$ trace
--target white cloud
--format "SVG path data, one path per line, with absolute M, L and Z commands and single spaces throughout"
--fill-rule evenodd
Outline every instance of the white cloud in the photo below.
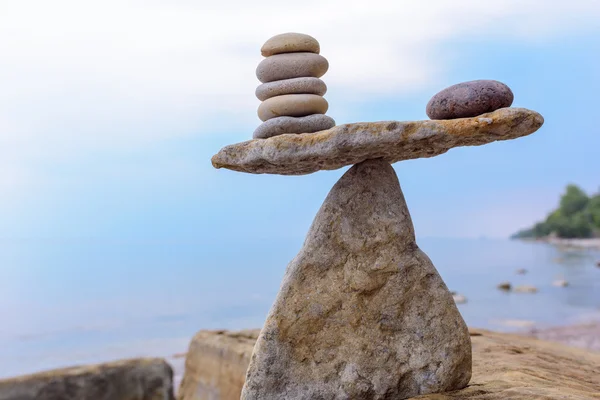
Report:
M 179 135 L 215 131 L 214 121 L 220 118 L 232 125 L 252 127 L 256 122 L 254 90 L 258 83 L 253 73 L 260 59 L 259 47 L 272 34 L 288 31 L 312 33 L 321 42 L 322 52 L 330 61 L 330 70 L 324 78 L 330 87 L 330 96 L 343 108 L 343 102 L 367 101 L 378 95 L 415 90 L 442 78 L 445 64 L 435 52 L 448 40 L 465 36 L 481 38 L 494 36 L 515 40 L 550 40 L 557 35 L 588 29 L 600 18 L 600 2 L 596 0 L 572 0 L 564 3 L 544 0 L 500 0 L 493 2 L 474 0 L 385 1 L 381 0 L 316 0 L 293 3 L 269 0 L 247 2 L 243 0 L 214 2 L 185 0 L 93 1 L 67 0 L 5 0 L 0 3 L 0 167 L 3 172 L 0 188 L 15 187 L 15 181 L 37 175 L 32 160 L 67 158 L 86 151 L 134 146 Z

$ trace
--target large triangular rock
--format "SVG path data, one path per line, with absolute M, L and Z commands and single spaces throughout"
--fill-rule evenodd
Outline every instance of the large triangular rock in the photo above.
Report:
M 471 345 L 468 330 L 447 288 L 430 260 L 416 245 L 412 222 L 395 172 L 386 161 L 372 160 L 353 166 L 334 186 L 314 220 L 302 249 L 288 267 L 278 295 L 254 349 L 241 399 L 249 400 L 403 399 L 422 394 L 455 390 L 466 387 L 471 377 Z

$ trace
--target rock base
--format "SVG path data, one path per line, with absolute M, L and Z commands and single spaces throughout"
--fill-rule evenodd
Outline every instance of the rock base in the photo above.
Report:
M 467 328 L 449 291 L 430 260 L 416 245 L 413 226 L 395 171 L 386 161 L 370 160 L 354 166 L 336 183 L 317 214 L 301 250 L 288 267 L 280 290 L 255 347 L 241 399 L 249 400 L 363 399 L 367 400 L 389 399 L 400 400 L 421 394 L 442 392 L 460 389 L 468 384 L 471 374 L 471 346 Z

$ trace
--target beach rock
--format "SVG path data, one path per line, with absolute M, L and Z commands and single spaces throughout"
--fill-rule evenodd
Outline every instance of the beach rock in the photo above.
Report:
M 288 266 L 279 292 L 254 349 L 241 398 L 246 400 L 303 399 L 403 399 L 422 394 L 456 390 L 467 386 L 471 375 L 471 349 L 469 333 L 449 291 L 430 260 L 416 245 L 412 222 L 396 174 L 389 164 L 381 160 L 371 160 L 354 166 L 335 184 L 315 218 L 300 252 Z
M 568 281 L 567 281 L 563 279 L 558 279 L 553 282 L 553 286 L 560 287 L 567 287 L 569 285 Z
M 326 84 L 320 78 L 306 77 L 302 77 L 264 83 L 258 86 L 255 93 L 257 98 L 262 101 L 266 100 L 272 97 L 288 94 L 313 94 L 323 96 L 327 90 Z
M 328 102 L 322 97 L 317 95 L 307 94 L 292 94 L 274 97 L 262 102 L 258 109 L 258 116 L 262 121 L 266 121 L 270 119 L 283 116 L 300 117 L 315 114 L 325 114 L 328 108 Z
M 519 285 L 521 286 L 517 286 L 514 288 L 514 292 L 519 293 L 536 293 L 539 291 L 538 290 L 535 286 L 529 285 Z
M 318 54 L 320 51 L 320 46 L 317 40 L 310 35 L 298 33 L 285 33 L 274 36 L 265 42 L 261 49 L 261 53 L 265 58 L 276 54 L 299 52 L 309 52 Z
M 212 163 L 215 168 L 225 168 L 237 171 L 252 173 L 266 173 L 286 175 L 299 175 L 312 173 L 321 170 L 332 170 L 359 163 L 368 159 L 380 158 L 390 163 L 405 160 L 436 156 L 444 153 L 453 147 L 481 145 L 501 140 L 507 140 L 531 134 L 543 125 L 543 117 L 536 112 L 520 108 L 506 108 L 476 118 L 455 120 L 402 122 L 392 121 L 359 123 L 340 125 L 328 130 L 309 135 L 282 135 L 260 140 L 253 140 L 224 147 L 212 159 Z
M 312 77 L 319 78 L 325 74 L 329 67 L 328 61 L 320 55 L 306 52 L 304 53 L 294 53 L 278 54 L 267 58 L 260 62 L 256 70 L 256 77 L 263 83 L 283 80 L 301 77 Z
M 173 372 L 168 363 L 161 359 L 134 359 L 102 364 L 54 370 L 0 381 L 0 400 L 81 400 L 85 399 L 96 400 L 174 400 L 173 389 Z
M 469 386 L 464 389 L 447 393 L 418 396 L 418 400 L 529 400 L 534 399 L 557 400 L 599 399 L 600 383 L 597 378 L 600 364 L 600 353 L 569 347 L 546 340 L 565 342 L 572 346 L 582 346 L 586 349 L 600 350 L 600 342 L 598 333 L 599 325 L 591 324 L 586 326 L 555 328 L 530 334 L 543 340 L 512 334 L 494 332 L 478 329 L 470 329 L 473 354 L 473 375 Z M 223 357 L 223 362 L 218 365 L 219 371 L 202 368 L 200 364 L 191 364 L 194 371 L 198 368 L 197 375 L 207 374 L 203 379 L 208 387 L 219 393 L 218 400 L 240 400 L 241 388 L 237 383 L 244 381 L 246 369 L 240 365 L 249 362 L 254 342 L 249 341 L 242 346 L 237 342 L 233 344 L 241 357 Z M 197 396 L 191 389 L 179 400 L 208 400 L 208 397 L 198 397 L 205 391 L 199 391 Z M 212 352 L 217 353 L 217 349 L 226 354 L 231 353 L 226 341 L 219 346 L 215 346 Z M 238 390 L 219 391 L 221 387 L 228 387 L 228 381 Z M 207 337 L 207 341 L 212 342 L 213 338 Z
M 258 139 L 265 139 L 274 136 L 285 134 L 289 134 L 312 133 L 331 128 L 335 126 L 335 122 L 331 117 L 320 114 L 315 114 L 303 117 L 279 117 L 270 119 L 263 123 L 254 131 L 253 138 Z
M 185 373 L 177 394 L 177 400 L 239 400 L 251 354 L 260 330 L 256 329 L 236 332 L 220 331 L 201 331 L 196 334 L 191 341 L 185 362 Z
M 427 115 L 432 119 L 450 119 L 475 117 L 482 114 L 492 112 L 501 108 L 510 107 L 515 97 L 509 87 L 500 82 L 492 80 L 475 80 L 454 85 L 447 88 L 436 94 L 429 102 L 426 109 Z
M 510 291 L 512 287 L 511 283 L 507 281 L 503 282 L 501 282 L 501 283 L 497 285 L 497 288 L 504 291 Z
M 516 274 L 523 275 L 525 275 L 528 271 L 526 269 L 522 268 L 517 270 L 516 269 Z

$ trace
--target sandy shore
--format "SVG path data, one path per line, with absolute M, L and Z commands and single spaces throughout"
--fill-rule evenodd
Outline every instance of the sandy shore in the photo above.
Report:
M 531 242 L 537 242 L 546 243 L 562 248 L 567 249 L 590 250 L 600 250 L 600 238 L 578 239 L 567 239 L 552 237 L 545 237 L 547 238 L 527 239 L 518 239 L 521 240 Z

